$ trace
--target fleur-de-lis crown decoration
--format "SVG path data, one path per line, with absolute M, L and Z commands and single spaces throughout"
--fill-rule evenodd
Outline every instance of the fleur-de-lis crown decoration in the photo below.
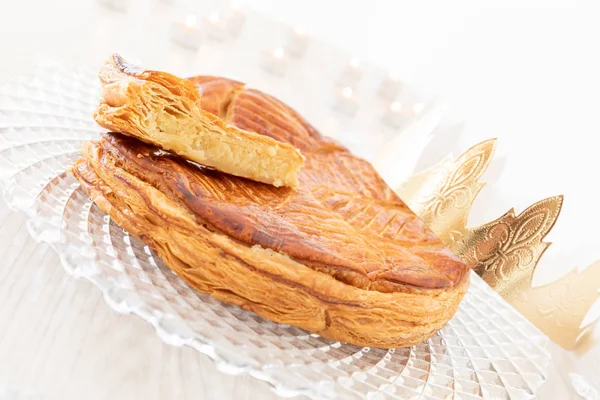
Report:
M 554 226 L 563 204 L 563 196 L 550 197 L 535 203 L 518 215 L 512 209 L 498 219 L 474 228 L 467 228 L 469 212 L 476 197 L 485 184 L 480 179 L 493 158 L 496 139 L 491 139 L 475 145 L 457 158 L 447 158 L 426 171 L 414 175 L 398 189 L 398 193 L 417 214 L 421 216 L 439 237 L 490 285 L 520 312 L 558 344 L 567 349 L 573 349 L 581 337 L 590 330 L 592 323 L 580 327 L 591 305 L 600 297 L 598 292 L 600 279 L 600 260 L 581 271 L 572 271 L 564 277 L 547 285 L 536 287 L 530 286 L 537 264 L 550 243 L 542 241 Z

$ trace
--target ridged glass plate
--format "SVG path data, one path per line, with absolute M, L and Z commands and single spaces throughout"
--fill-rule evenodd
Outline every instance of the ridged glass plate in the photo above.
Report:
M 49 243 L 59 255 L 68 274 L 88 279 L 102 291 L 108 304 L 118 312 L 136 314 L 153 325 L 161 338 L 169 344 L 190 346 L 213 359 L 219 370 L 232 374 L 246 373 L 271 384 L 277 394 L 284 397 L 303 395 L 316 399 L 447 399 L 530 399 L 545 379 L 549 355 L 545 348 L 547 339 L 473 273 L 471 286 L 455 317 L 434 337 L 418 346 L 388 350 L 364 348 L 327 340 L 294 327 L 273 323 L 236 307 L 224 304 L 192 289 L 167 268 L 149 248 L 125 232 L 91 202 L 77 182 L 67 171 L 78 156 L 82 142 L 98 137 L 103 133 L 90 116 L 98 100 L 99 88 L 94 72 L 55 68 L 40 70 L 29 76 L 16 80 L 0 90 L 0 186 L 10 206 L 27 214 L 30 233 L 36 240 Z

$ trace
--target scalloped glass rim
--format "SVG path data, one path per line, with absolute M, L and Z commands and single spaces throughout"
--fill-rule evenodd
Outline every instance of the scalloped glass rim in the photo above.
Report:
M 270 384 L 278 395 L 285 397 L 304 395 L 313 398 L 333 399 L 342 396 L 349 399 L 436 398 L 458 394 L 464 398 L 534 398 L 536 388 L 545 380 L 545 370 L 550 358 L 546 348 L 547 338 L 507 304 L 473 272 L 470 290 L 453 320 L 429 341 L 411 348 L 389 350 L 361 348 L 327 340 L 293 327 L 276 324 L 233 306 L 223 304 L 191 289 L 165 266 L 147 247 L 118 227 L 92 203 L 66 169 L 78 157 L 80 144 L 103 133 L 89 115 L 97 103 L 99 90 L 94 71 L 51 68 L 37 71 L 28 76 L 17 79 L 0 89 L 0 187 L 9 206 L 26 214 L 28 231 L 36 241 L 48 243 L 59 255 L 62 264 L 70 275 L 88 280 L 101 290 L 107 303 L 117 312 L 135 314 L 152 324 L 163 341 L 176 346 L 190 346 L 213 359 L 218 369 L 229 374 L 246 373 Z

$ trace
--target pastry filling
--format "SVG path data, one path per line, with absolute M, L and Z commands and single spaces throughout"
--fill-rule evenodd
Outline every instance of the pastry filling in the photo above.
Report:
M 237 176 L 241 176 L 276 186 L 297 186 L 297 161 L 287 157 L 288 153 L 278 146 L 270 143 L 249 143 L 233 137 L 215 124 L 207 117 L 198 112 L 192 117 L 174 107 L 168 106 L 148 112 L 148 121 L 153 141 L 165 148 L 194 161 Z

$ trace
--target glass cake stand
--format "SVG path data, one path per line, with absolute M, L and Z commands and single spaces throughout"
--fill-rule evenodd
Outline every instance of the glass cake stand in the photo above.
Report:
M 0 90 L 0 185 L 8 205 L 28 215 L 27 227 L 37 241 L 48 243 L 58 254 L 68 274 L 89 280 L 101 290 L 108 304 L 118 312 L 135 314 L 153 325 L 158 335 L 168 344 L 189 346 L 213 359 L 218 369 L 229 374 L 247 373 L 270 384 L 278 395 L 285 397 L 303 395 L 315 399 L 459 399 L 531 399 L 545 378 L 550 356 L 546 349 L 547 338 L 503 300 L 473 272 L 470 288 L 453 319 L 439 332 L 427 342 L 408 348 L 386 349 L 364 348 L 328 340 L 294 327 L 270 322 L 237 307 L 224 304 L 190 288 L 163 263 L 149 248 L 120 228 L 91 202 L 77 182 L 66 170 L 78 157 L 82 142 L 98 137 L 103 133 L 90 116 L 98 101 L 99 89 L 95 72 L 57 67 L 42 69 L 12 82 Z

